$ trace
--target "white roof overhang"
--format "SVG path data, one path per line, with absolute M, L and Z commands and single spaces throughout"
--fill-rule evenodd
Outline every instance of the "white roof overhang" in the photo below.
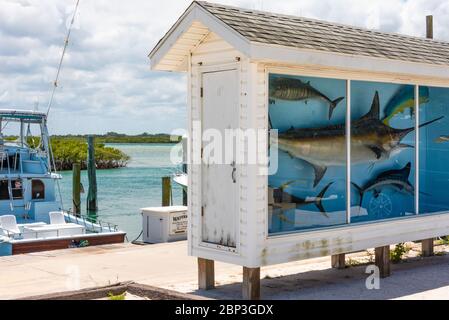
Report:
M 187 57 L 204 39 L 210 32 L 213 32 L 222 38 L 245 55 L 248 55 L 250 50 L 250 43 L 248 40 L 197 4 L 192 2 L 192 4 L 149 54 L 152 70 L 179 71 L 187 71 Z

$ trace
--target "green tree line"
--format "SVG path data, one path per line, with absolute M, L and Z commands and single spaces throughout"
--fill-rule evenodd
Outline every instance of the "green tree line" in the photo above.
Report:
M 53 138 L 51 140 L 51 147 L 54 155 L 55 165 L 57 170 L 71 170 L 74 163 L 80 163 L 82 169 L 87 169 L 87 150 L 88 148 L 86 140 L 63 138 Z M 116 148 L 106 146 L 103 143 L 95 142 L 95 157 L 96 167 L 99 169 L 107 169 L 125 167 L 130 159 L 128 155 Z

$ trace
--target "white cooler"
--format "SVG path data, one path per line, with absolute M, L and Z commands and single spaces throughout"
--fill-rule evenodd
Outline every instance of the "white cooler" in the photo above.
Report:
M 142 215 L 143 233 L 143 242 L 150 243 L 158 243 L 185 240 L 187 239 L 187 223 L 188 219 L 187 214 L 187 206 L 169 206 L 165 207 L 157 207 L 141 208 Z

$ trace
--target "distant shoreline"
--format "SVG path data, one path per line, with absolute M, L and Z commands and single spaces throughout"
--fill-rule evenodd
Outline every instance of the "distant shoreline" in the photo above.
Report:
M 123 143 L 146 144 L 160 144 L 158 143 L 175 144 L 181 142 L 181 136 L 174 136 L 167 134 L 149 134 L 145 133 L 138 135 L 131 135 L 121 134 L 113 132 L 108 133 L 103 135 L 93 135 L 96 143 L 110 144 L 117 143 Z M 85 141 L 89 135 L 52 135 L 51 138 L 54 139 L 82 140 Z

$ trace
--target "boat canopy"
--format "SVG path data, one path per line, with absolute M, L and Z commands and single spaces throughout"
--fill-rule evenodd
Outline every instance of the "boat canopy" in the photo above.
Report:
M 3 120 L 14 122 L 38 123 L 41 123 L 45 121 L 47 117 L 45 113 L 41 112 L 32 111 L 24 110 L 2 109 L 0 109 L 0 120 L 5 121 Z

